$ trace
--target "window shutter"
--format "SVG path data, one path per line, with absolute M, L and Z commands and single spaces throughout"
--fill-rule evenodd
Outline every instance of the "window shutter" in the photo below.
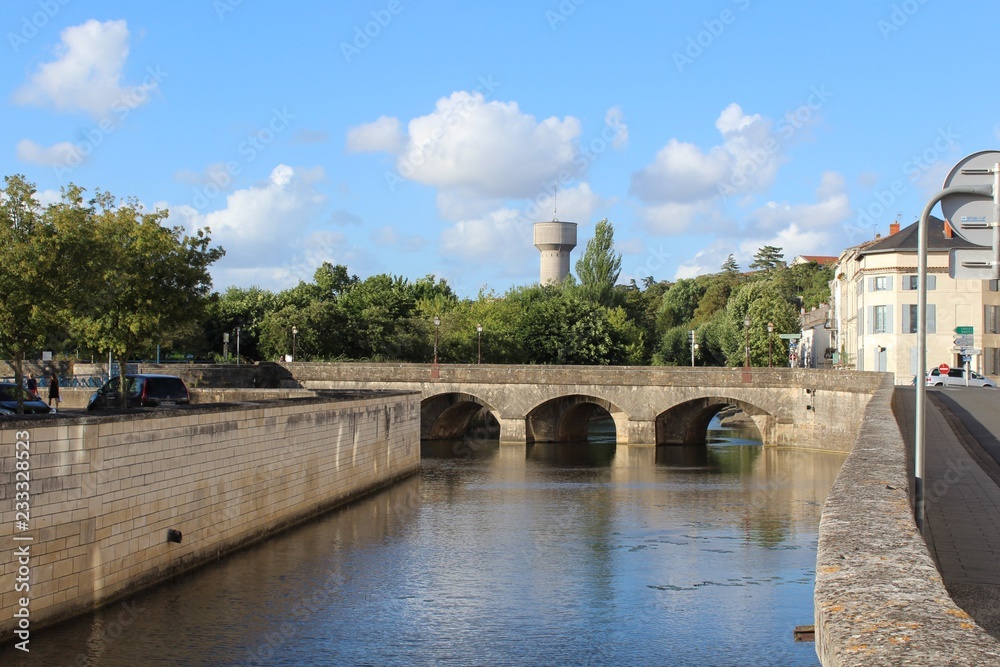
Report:
M 927 275 L 927 291 L 931 291 L 936 289 L 936 275 Z
M 931 334 L 936 333 L 936 306 L 933 304 L 927 304 L 926 317 L 926 333 Z
M 886 310 L 885 325 L 886 329 L 884 333 L 893 334 L 893 305 L 886 305 Z
M 902 290 L 907 291 L 911 289 L 911 285 L 910 280 L 911 276 L 905 274 L 902 279 Z
M 902 314 L 902 326 L 901 333 L 911 333 L 911 324 L 910 315 L 911 307 L 904 304 Z
M 873 306 L 867 306 L 866 309 L 866 334 L 874 334 L 874 317 Z
M 868 290 L 870 293 L 875 291 L 875 278 L 873 277 L 869 277 L 868 280 Z
M 893 275 L 892 277 L 891 275 L 886 277 L 886 290 L 888 291 L 892 291 L 893 289 Z

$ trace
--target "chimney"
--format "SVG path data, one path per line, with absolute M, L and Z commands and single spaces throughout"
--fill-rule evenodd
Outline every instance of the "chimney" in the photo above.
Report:
M 944 234 L 945 238 L 949 239 L 953 238 L 953 230 L 949 220 L 944 220 Z
M 897 222 L 890 223 L 889 228 L 889 232 L 890 236 L 895 234 L 899 232 L 900 228 L 900 224 L 897 220 Z

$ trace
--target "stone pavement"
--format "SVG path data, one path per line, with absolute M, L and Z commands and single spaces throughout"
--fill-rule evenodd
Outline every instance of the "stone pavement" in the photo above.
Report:
M 1000 639 L 1000 438 L 1000 391 L 981 388 L 929 388 L 927 392 L 925 444 L 925 539 L 942 575 L 944 583 L 954 601 L 991 635 Z M 893 405 L 902 436 L 912 452 L 914 438 L 914 389 L 898 387 Z

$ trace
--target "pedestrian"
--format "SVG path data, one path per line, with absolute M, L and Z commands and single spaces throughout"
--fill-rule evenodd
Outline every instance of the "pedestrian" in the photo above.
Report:
M 48 400 L 49 407 L 52 408 L 52 412 L 58 412 L 57 408 L 59 403 L 61 400 L 59 390 L 59 379 L 55 372 L 52 372 L 49 379 Z M 55 403 L 55 407 L 53 407 L 53 402 Z
M 28 391 L 36 400 L 39 398 L 38 391 L 38 383 L 32 374 L 29 373 L 26 385 Z

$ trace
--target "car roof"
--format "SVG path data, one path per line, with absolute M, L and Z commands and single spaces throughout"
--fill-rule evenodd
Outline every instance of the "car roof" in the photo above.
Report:
M 164 374 L 126 374 L 126 378 L 161 378 L 182 379 L 178 376 Z

